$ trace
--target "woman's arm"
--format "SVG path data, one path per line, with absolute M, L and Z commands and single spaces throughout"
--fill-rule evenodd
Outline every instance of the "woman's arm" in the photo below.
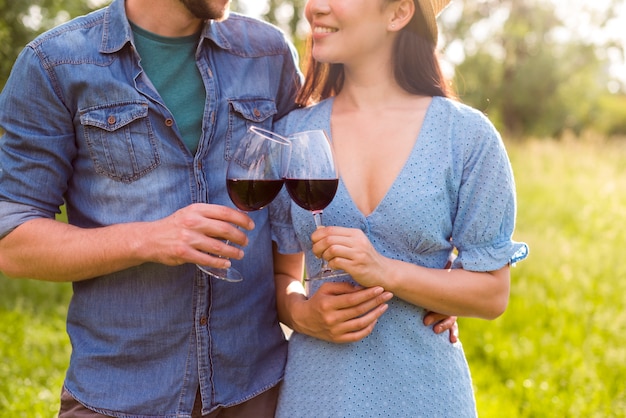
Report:
M 303 254 L 285 255 L 278 253 L 274 246 L 274 260 L 277 307 L 279 321 L 297 332 L 335 343 L 346 343 L 361 340 L 372 332 L 378 319 L 387 309 L 386 303 L 394 296 L 389 292 L 385 292 L 382 287 L 364 288 L 346 283 L 324 283 L 309 300 L 302 283 L 303 271 Z M 458 329 L 456 318 L 430 311 L 424 318 L 424 325 L 428 326 L 433 325 L 433 331 L 438 334 L 450 330 L 450 342 L 455 343 L 458 339 Z
M 499 317 L 506 309 L 509 299 L 510 277 L 509 266 L 507 265 L 498 270 L 489 272 L 472 272 L 460 269 L 448 270 L 426 268 L 395 260 L 390 260 L 391 273 L 382 279 L 387 289 L 392 289 L 397 296 L 409 302 L 440 313 L 457 316 L 476 317 L 490 320 Z
M 475 317 L 486 319 L 494 319 L 503 313 L 508 304 L 510 281 L 509 266 L 507 265 L 498 270 L 489 272 L 472 272 L 459 269 L 448 270 L 428 268 L 385 257 L 378 253 L 361 230 L 331 226 L 318 229 L 312 234 L 314 254 L 329 260 L 331 267 L 347 271 L 359 283 L 365 287 L 379 286 L 408 302 L 445 315 Z

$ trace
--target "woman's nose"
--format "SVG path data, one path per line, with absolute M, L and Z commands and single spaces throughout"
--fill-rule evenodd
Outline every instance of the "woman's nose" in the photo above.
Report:
M 312 15 L 326 14 L 330 12 L 330 7 L 329 0 L 308 0 L 306 6 L 307 11 Z

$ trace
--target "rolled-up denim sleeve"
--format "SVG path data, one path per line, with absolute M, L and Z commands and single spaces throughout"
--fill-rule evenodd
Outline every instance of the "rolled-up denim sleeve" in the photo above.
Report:
M 22 51 L 0 96 L 0 128 L 4 132 L 0 140 L 0 236 L 4 236 L 13 229 L 27 220 L 39 217 L 54 217 L 63 203 L 63 197 L 72 168 L 72 161 L 75 155 L 75 137 L 71 114 L 61 99 L 42 61 L 32 48 L 27 47 Z
M 459 253 L 453 264 L 453 268 L 461 268 L 472 271 L 492 271 L 524 259 L 528 254 L 528 246 L 522 242 L 516 242 L 512 238 L 515 227 L 516 211 L 516 193 L 513 172 L 503 143 L 498 133 L 486 119 L 479 129 L 474 131 L 473 137 L 468 137 L 466 151 L 464 155 L 462 182 L 459 192 L 458 206 L 454 223 L 452 240 Z
M 2 239 L 18 226 L 30 220 L 42 218 L 53 218 L 54 214 L 45 212 L 31 206 L 23 205 L 18 203 L 6 202 L 0 201 L 0 239 Z

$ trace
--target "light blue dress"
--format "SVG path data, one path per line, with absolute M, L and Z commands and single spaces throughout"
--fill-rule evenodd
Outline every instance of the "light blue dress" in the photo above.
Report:
M 454 246 L 459 250 L 453 267 L 476 271 L 490 271 L 525 258 L 528 251 L 526 244 L 512 241 L 515 219 L 515 187 L 510 163 L 499 135 L 486 117 L 474 109 L 448 99 L 434 98 L 427 112 L 421 131 L 409 158 L 390 190 L 373 212 L 366 217 L 358 210 L 341 181 L 335 198 L 324 212 L 324 224 L 362 229 L 381 255 L 432 268 L 443 268 Z M 389 309 L 380 319 L 371 335 L 356 343 L 334 344 L 296 333 L 290 338 L 288 359 L 276 417 L 456 417 L 476 417 L 476 409 L 470 373 L 461 343 L 451 344 L 447 333 L 437 335 L 422 323 L 425 309 L 394 298 L 389 303 Z M 312 215 L 291 202 L 284 190 L 272 206 L 273 228 L 281 253 L 305 251 L 307 271 L 315 275 L 321 264 L 311 253 L 310 235 L 315 228 Z M 314 106 L 292 112 L 274 128 L 285 134 L 311 129 L 323 129 L 330 135 L 330 116 L 334 99 L 328 99 Z M 321 283 L 311 282 L 310 292 L 315 292 Z M 380 138 L 381 147 L 385 146 L 385 138 Z

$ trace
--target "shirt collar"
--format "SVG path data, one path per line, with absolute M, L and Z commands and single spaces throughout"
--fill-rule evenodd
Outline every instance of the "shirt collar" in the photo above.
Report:
M 201 41 L 205 39 L 211 40 L 218 47 L 226 50 L 231 49 L 231 45 L 227 37 L 224 32 L 224 22 L 208 21 L 205 25 L 202 32 Z
M 100 53 L 112 53 L 117 52 L 123 48 L 128 43 L 132 43 L 132 31 L 125 12 L 125 0 L 114 0 L 105 11 L 104 17 L 102 41 L 100 49 Z
M 125 0 L 114 0 L 106 10 L 104 17 L 104 24 L 102 41 L 100 51 L 102 53 L 114 53 L 119 51 L 128 43 L 132 43 L 132 30 L 128 21 L 125 10 Z M 224 32 L 224 24 L 221 22 L 211 21 L 207 21 L 202 31 L 201 40 L 208 39 L 221 49 L 231 49 L 231 45 Z

